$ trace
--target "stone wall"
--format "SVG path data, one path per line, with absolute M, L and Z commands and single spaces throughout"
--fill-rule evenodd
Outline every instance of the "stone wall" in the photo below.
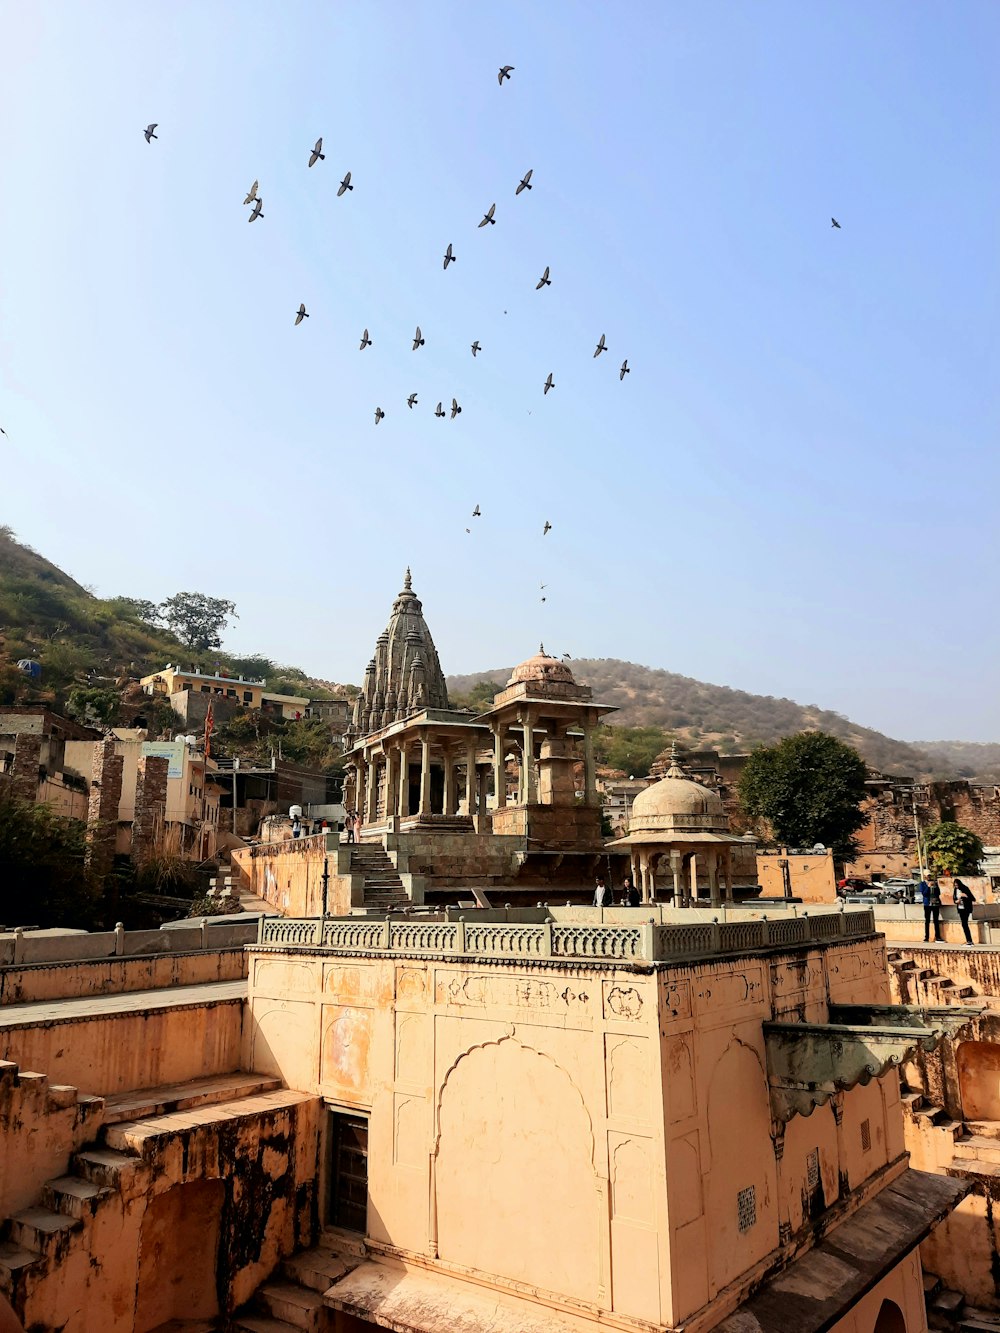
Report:
M 93 872 L 100 877 L 107 875 L 113 866 L 117 836 L 118 813 L 121 795 L 124 758 L 116 752 L 116 740 L 112 737 L 94 745 L 91 785 L 87 816 L 88 861 Z
M 168 759 L 158 756 L 142 756 L 138 762 L 135 802 L 132 831 L 132 858 L 138 865 L 146 861 L 153 855 L 158 832 L 162 831 L 167 789 Z
M 920 784 L 914 788 L 889 785 L 870 797 L 862 806 L 868 815 L 868 822 L 857 835 L 860 851 L 915 852 L 913 800 L 916 796 L 917 816 L 921 829 L 942 821 L 954 821 L 976 833 L 987 846 L 1000 845 L 1000 787 L 959 781 Z
M 0 967 L 0 1005 L 21 1004 L 58 999 L 78 998 L 236 980 L 247 977 L 247 965 L 245 947 L 235 947 L 152 957 L 117 958 L 21 964 Z
M 42 739 L 40 735 L 20 731 L 15 740 L 13 762 L 10 774 L 10 793 L 17 800 L 32 803 L 36 800 L 40 778 L 39 773 Z

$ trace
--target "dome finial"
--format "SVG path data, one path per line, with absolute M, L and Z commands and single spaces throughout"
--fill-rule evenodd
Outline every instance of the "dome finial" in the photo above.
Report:
M 665 776 L 672 778 L 683 778 L 687 776 L 680 760 L 678 746 L 675 738 L 671 743 L 670 754 L 670 763 L 667 772 Z
M 540 655 L 546 655 L 543 643 L 540 643 L 539 652 Z
M 404 591 L 410 592 L 412 590 L 411 571 L 409 566 L 407 566 L 404 578 Z

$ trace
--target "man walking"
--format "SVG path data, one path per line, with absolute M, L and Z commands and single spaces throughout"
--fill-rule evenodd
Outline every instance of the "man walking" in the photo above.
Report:
M 956 878 L 953 883 L 953 901 L 958 913 L 965 938 L 966 945 L 974 944 L 969 927 L 969 920 L 976 900 L 970 889 L 961 880 Z
M 596 880 L 596 885 L 593 903 L 595 907 L 604 907 L 613 905 L 612 893 L 610 889 L 606 884 L 604 876 L 599 874 Z
M 941 901 L 940 890 L 936 875 L 928 872 L 927 877 L 920 882 L 919 891 L 923 906 L 925 930 L 924 941 L 929 943 L 931 922 L 933 922 L 935 942 L 943 942 L 941 931 L 940 918 Z

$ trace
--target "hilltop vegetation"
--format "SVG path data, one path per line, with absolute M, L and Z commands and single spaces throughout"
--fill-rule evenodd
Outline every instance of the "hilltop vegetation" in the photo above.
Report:
M 855 747 L 870 766 L 891 774 L 921 776 L 940 769 L 942 763 L 914 746 L 860 726 L 837 713 L 783 699 L 700 682 L 678 674 L 615 659 L 575 659 L 570 663 L 577 680 L 592 687 L 596 699 L 619 708 L 610 718 L 611 728 L 659 728 L 665 744 L 674 738 L 687 749 L 715 748 L 724 754 L 744 752 L 803 731 L 822 730 Z M 506 682 L 511 667 L 447 678 L 448 688 L 458 695 L 467 694 L 485 681 Z M 639 774 L 641 765 L 635 762 L 628 770 Z M 649 744 L 639 747 L 644 756 Z

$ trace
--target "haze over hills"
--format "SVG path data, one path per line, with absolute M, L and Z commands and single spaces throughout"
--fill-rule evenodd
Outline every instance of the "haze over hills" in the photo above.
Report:
M 873 729 L 860 726 L 836 712 L 782 698 L 763 696 L 616 659 L 574 659 L 570 662 L 576 679 L 593 687 L 595 698 L 619 708 L 609 719 L 611 724 L 632 727 L 660 726 L 688 748 L 713 747 L 724 753 L 742 752 L 802 730 L 820 729 L 856 747 L 869 764 L 886 773 L 916 777 L 939 776 L 986 777 L 1000 769 L 1000 746 L 945 741 L 916 745 L 892 739 Z M 511 667 L 447 677 L 449 691 L 461 696 L 482 681 L 506 682 Z
M 661 728 L 689 748 L 712 746 L 727 754 L 742 751 L 804 729 L 823 729 L 854 745 L 871 765 L 885 772 L 918 777 L 964 777 L 1000 782 L 1000 744 L 951 741 L 905 743 L 859 725 L 830 710 L 698 681 L 675 673 L 618 659 L 578 659 L 571 663 L 577 679 L 592 686 L 597 698 L 619 709 L 608 719 L 613 726 Z M 23 655 L 42 663 L 42 687 L 60 702 L 74 683 L 126 674 L 140 675 L 191 654 L 170 631 L 144 621 L 125 598 L 102 599 L 0 526 L 0 702 L 22 692 L 25 679 L 13 665 Z M 298 692 L 340 693 L 343 688 L 293 667 L 278 667 L 262 658 L 236 658 L 219 649 L 206 655 L 226 669 L 274 675 L 276 685 L 291 679 Z M 448 677 L 449 692 L 459 697 L 484 680 L 504 684 L 512 668 L 502 668 Z

